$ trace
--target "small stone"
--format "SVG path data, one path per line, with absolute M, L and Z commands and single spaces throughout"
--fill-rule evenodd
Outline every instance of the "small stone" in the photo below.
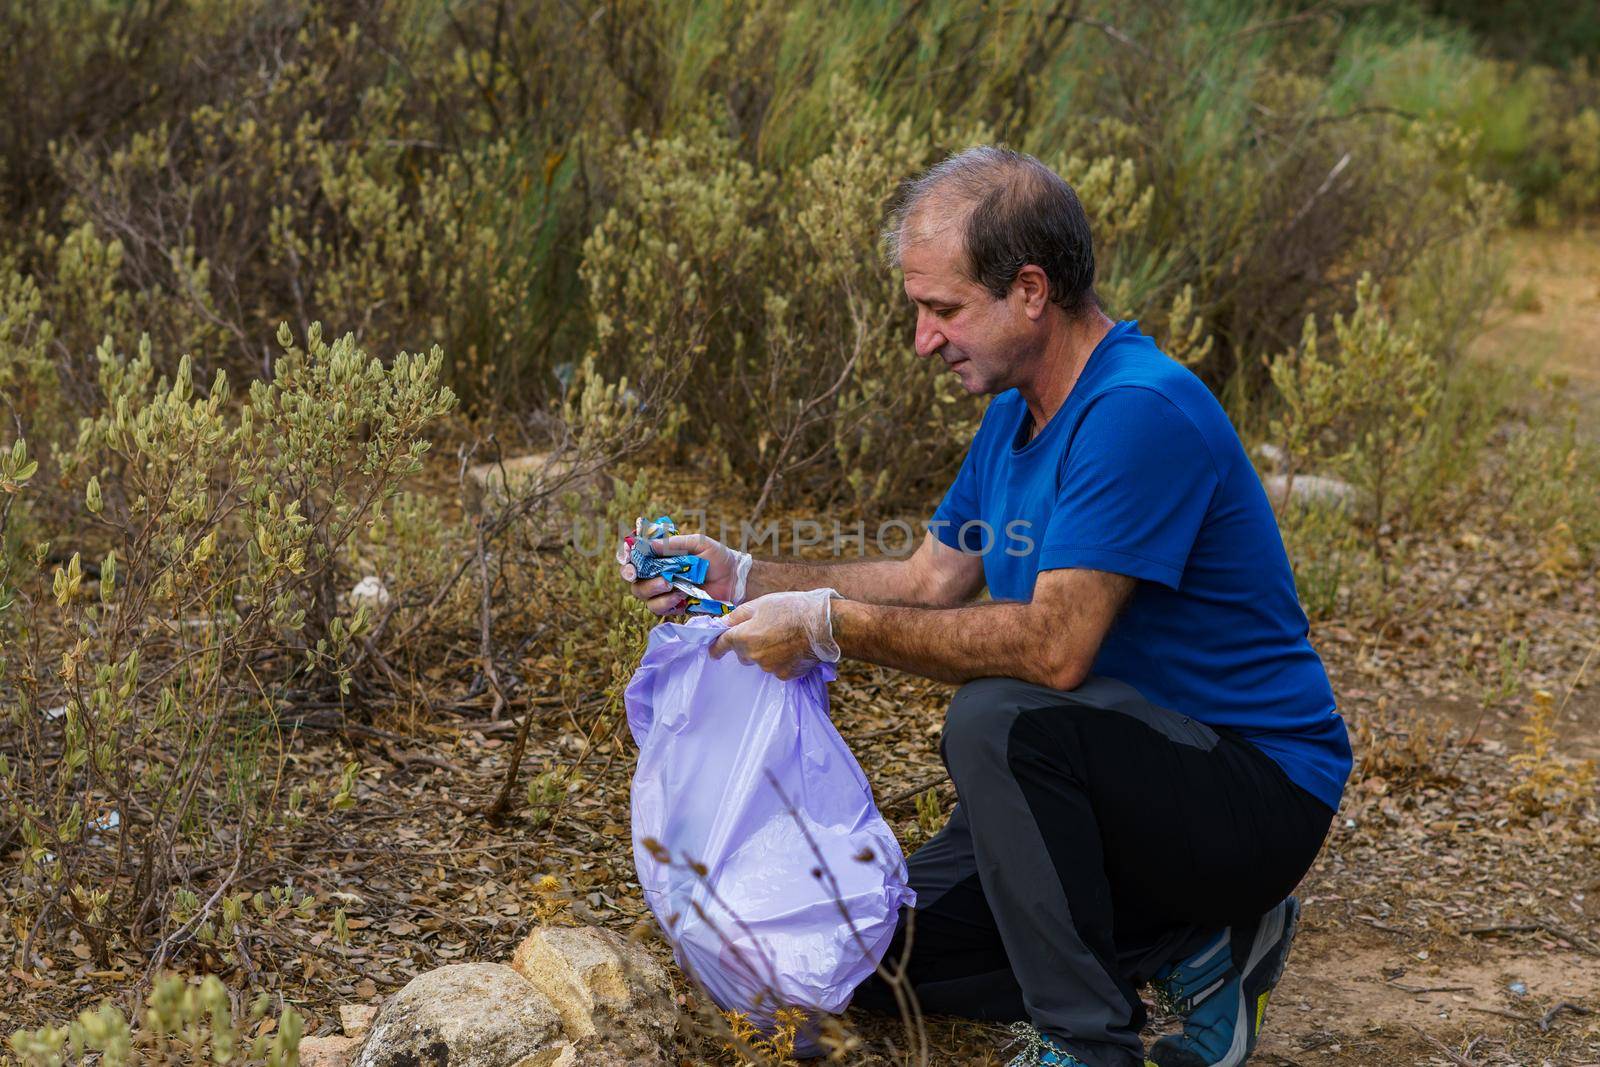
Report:
M 299 1044 L 299 1062 L 302 1067 L 346 1067 L 355 1053 L 359 1042 L 352 1036 L 328 1035 L 302 1038 Z
M 1286 456 L 1282 448 L 1274 444 L 1263 442 L 1255 446 L 1253 450 L 1254 455 L 1266 465 L 1274 469 L 1281 469 L 1285 462 Z
M 569 456 L 546 452 L 539 452 L 472 466 L 467 470 L 464 486 L 468 510 L 475 512 L 540 495 L 559 495 L 571 490 L 588 495 L 598 490 L 600 480 L 592 473 L 574 464 Z
M 381 579 L 375 575 L 367 575 L 351 590 L 348 597 L 350 605 L 354 608 L 365 606 L 374 611 L 387 607 L 390 602 L 390 595 Z
M 369 1030 L 379 1010 L 377 1006 L 368 1004 L 345 1004 L 338 1007 L 342 1032 L 349 1038 L 358 1039 L 364 1036 Z

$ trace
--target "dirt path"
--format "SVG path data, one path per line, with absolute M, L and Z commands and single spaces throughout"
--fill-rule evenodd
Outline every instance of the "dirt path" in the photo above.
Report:
M 1567 1007 L 1544 1019 L 1560 1003 L 1591 1011 L 1600 1000 L 1600 960 L 1576 950 L 1546 950 L 1512 940 L 1467 943 L 1417 942 L 1407 935 L 1327 920 L 1309 926 L 1297 944 L 1293 964 L 1274 998 L 1268 1026 L 1254 1062 L 1279 1065 L 1331 1063 L 1383 1065 L 1407 1063 L 1453 1062 L 1445 1050 L 1477 1063 L 1577 1064 L 1598 1062 L 1593 1016 L 1576 1015 Z
M 1470 603 L 1466 612 L 1442 612 L 1419 638 L 1427 646 L 1422 657 L 1335 643 L 1324 652 L 1343 683 L 1347 716 L 1354 724 L 1368 715 L 1413 734 L 1430 730 L 1472 743 L 1451 776 L 1415 792 L 1361 782 L 1359 771 L 1325 854 L 1303 888 L 1307 918 L 1256 1060 L 1269 1064 L 1600 1064 L 1600 861 L 1594 848 L 1486 818 L 1451 826 L 1520 780 L 1506 757 L 1526 749 L 1527 706 L 1524 697 L 1489 706 L 1458 691 L 1436 660 L 1461 654 L 1449 630 L 1483 625 L 1485 612 Z M 1475 358 L 1513 364 L 1545 376 L 1575 399 L 1591 432 L 1600 433 L 1600 240 L 1592 233 L 1523 231 L 1508 237 L 1510 297 L 1472 348 Z M 1531 661 L 1543 674 L 1526 688 L 1548 687 L 1563 700 L 1555 725 L 1559 751 L 1568 761 L 1600 759 L 1600 663 L 1591 662 L 1583 682 L 1566 692 L 1600 629 L 1594 576 L 1548 599 L 1567 600 L 1566 610 L 1527 610 L 1509 630 L 1538 649 Z M 1527 927 L 1541 927 L 1466 933 L 1486 926 Z
M 1473 344 L 1472 353 L 1483 359 L 1513 363 L 1553 377 L 1573 390 L 1589 411 L 1600 415 L 1600 232 L 1582 229 L 1567 231 L 1516 231 L 1507 238 L 1509 298 L 1489 316 L 1488 329 Z

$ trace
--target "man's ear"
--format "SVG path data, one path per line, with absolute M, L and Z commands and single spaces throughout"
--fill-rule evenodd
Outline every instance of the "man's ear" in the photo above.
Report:
M 1013 291 L 1021 294 L 1023 309 L 1030 319 L 1037 320 L 1042 316 L 1049 303 L 1050 295 L 1050 283 L 1045 273 L 1038 265 L 1028 264 L 1022 267 L 1013 283 Z

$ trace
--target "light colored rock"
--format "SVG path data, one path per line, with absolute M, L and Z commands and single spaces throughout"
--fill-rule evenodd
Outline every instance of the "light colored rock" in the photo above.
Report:
M 354 1066 L 361 1067 L 555 1067 L 571 1056 L 571 1044 L 562 1033 L 561 1018 L 549 1000 L 516 971 L 504 965 L 475 963 L 450 965 L 419 975 L 392 997 L 378 1013 Z
M 375 575 L 367 575 L 351 590 L 348 596 L 350 604 L 354 609 L 364 605 L 374 612 L 387 607 L 390 602 L 390 595 L 381 579 Z
M 1282 469 L 1286 457 L 1282 448 L 1269 442 L 1261 442 L 1252 450 L 1254 455 L 1270 468 L 1277 470 Z
M 567 1035 L 590 1049 L 626 1053 L 633 1062 L 646 1062 L 669 1042 L 677 1021 L 667 976 L 660 964 L 646 951 L 613 932 L 593 927 L 540 927 L 527 936 L 516 948 L 510 965 L 545 994 L 561 1016 Z
M 378 1012 L 377 1006 L 368 1004 L 345 1004 L 338 1007 L 342 1031 L 346 1037 L 358 1039 L 364 1036 L 370 1029 L 373 1021 Z
M 346 1067 L 355 1053 L 359 1042 L 351 1036 L 328 1035 L 302 1038 L 299 1044 L 299 1062 L 302 1067 Z
M 1360 494 L 1356 488 L 1337 478 L 1312 474 L 1297 475 L 1291 484 L 1284 475 L 1273 474 L 1263 478 L 1263 485 L 1274 508 L 1282 509 L 1287 501 L 1302 507 L 1310 505 L 1329 506 L 1348 511 L 1358 506 Z
M 593 475 L 583 475 L 576 471 L 569 457 L 540 452 L 507 459 L 500 462 L 479 464 L 467 469 L 465 485 L 467 507 L 473 511 L 481 511 L 486 503 L 502 504 L 512 499 L 543 492 L 590 491 L 597 483 Z

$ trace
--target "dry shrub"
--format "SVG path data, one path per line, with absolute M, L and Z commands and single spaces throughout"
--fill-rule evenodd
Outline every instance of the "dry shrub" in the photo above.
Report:
M 1594 810 L 1597 800 L 1597 772 L 1594 760 L 1575 760 L 1560 753 L 1555 724 L 1560 708 L 1552 693 L 1539 689 L 1533 695 L 1523 733 L 1527 749 L 1509 757 L 1517 779 L 1508 794 L 1523 818 L 1547 824 L 1568 819 L 1575 819 Z
M 1403 470 L 1415 454 L 1438 399 L 1436 361 L 1422 346 L 1415 332 L 1396 326 L 1382 308 L 1373 279 L 1365 275 L 1357 287 L 1357 308 L 1349 318 L 1334 315 L 1332 352 L 1323 357 L 1316 320 L 1307 316 L 1299 349 L 1278 358 L 1271 365 L 1272 378 L 1283 400 L 1283 413 L 1272 423 L 1272 433 L 1288 459 L 1287 478 L 1291 487 L 1296 474 L 1318 460 L 1347 477 L 1371 507 L 1372 550 L 1386 579 L 1387 564 L 1381 532 L 1397 505 L 1396 497 L 1404 486 Z
M 108 53 L 129 65 L 134 101 L 118 112 L 113 97 L 71 110 L 50 99 L 12 114 L 26 155 L 9 166 L 17 181 L 0 207 L 40 236 L 14 249 L 46 292 L 44 315 L 56 324 L 63 358 L 89 353 L 101 335 L 151 331 L 160 352 L 205 351 L 237 375 L 262 372 L 273 352 L 259 340 L 284 318 L 303 333 L 314 320 L 346 323 L 362 342 L 384 350 L 427 339 L 448 344 L 456 383 L 490 398 L 513 385 L 531 352 L 548 346 L 564 319 L 547 320 L 529 297 L 570 302 L 575 285 L 544 276 L 546 261 L 562 241 L 574 242 L 587 220 L 550 207 L 575 193 L 576 158 L 548 140 L 541 123 L 515 123 L 495 114 L 492 91 L 509 92 L 521 75 L 500 67 L 481 82 L 489 56 L 464 42 L 474 33 L 405 5 L 332 4 L 293 9 L 247 3 L 134 6 L 119 16 L 75 9 L 23 14 L 10 4 L 0 19 L 16 22 L 64 71 L 97 85 Z M 49 279 L 68 273 L 59 260 L 69 239 L 96 246 L 105 269 L 87 272 L 116 295 L 107 301 L 51 301 Z M 39 98 L 38 85 L 0 81 L 8 101 Z M 556 384 L 546 376 L 531 383 L 546 400 Z
M 1343 507 L 1308 502 L 1305 506 L 1292 506 L 1281 510 L 1278 521 L 1302 606 L 1311 620 L 1324 620 L 1336 617 L 1355 600 L 1365 600 L 1355 588 L 1367 571 L 1368 556 L 1350 514 Z
M 282 329 L 274 376 L 235 404 L 220 371 L 208 387 L 196 383 L 187 355 L 173 377 L 158 376 L 148 337 L 130 359 L 108 341 L 98 351 L 101 410 L 84 421 L 60 468 L 80 503 L 77 549 L 51 569 L 45 544 L 8 581 L 4 627 L 10 668 L 0 731 L 13 759 L 0 759 L 0 799 L 22 857 L 17 878 L 5 881 L 7 909 L 30 925 L 29 940 L 66 926 L 76 928 L 103 966 L 122 948 L 149 949 L 153 935 L 164 935 L 159 952 L 212 917 L 209 910 L 252 857 L 259 836 L 306 799 L 303 785 L 280 797 L 278 692 L 292 684 L 338 696 L 349 691 L 352 665 L 372 620 L 367 609 L 340 603 L 340 553 L 374 507 L 420 467 L 425 429 L 454 405 L 450 391 L 438 384 L 443 354 L 399 355 L 388 365 L 367 356 L 349 335 L 329 345 L 314 327 L 303 350 Z M 197 894 L 206 905 L 178 918 L 182 894 L 195 890 L 182 852 L 223 857 L 210 876 L 218 888 Z
M 1382 783 L 1378 788 L 1385 792 L 1392 788 L 1414 788 L 1429 784 L 1447 782 L 1449 775 L 1445 760 L 1451 736 L 1451 724 L 1446 720 L 1427 716 L 1415 710 L 1395 716 L 1386 715 L 1385 703 L 1381 701 L 1375 715 L 1352 718 L 1352 747 L 1358 755 L 1358 764 L 1353 780 L 1359 784 L 1375 778 Z
M 909 317 L 895 280 L 877 256 L 877 223 L 897 179 L 930 160 L 931 142 L 904 124 L 895 129 L 858 91 L 840 85 L 839 132 L 830 149 L 786 181 L 760 171 L 739 157 L 736 143 L 708 120 L 673 138 L 634 141 L 617 152 L 617 203 L 585 246 L 584 270 L 596 332 L 595 365 L 613 376 L 684 352 L 691 356 L 681 398 L 687 440 L 710 446 L 725 475 L 739 475 L 758 493 L 757 515 L 779 496 L 818 495 L 863 506 L 918 484 L 929 463 L 952 460 L 964 439 L 958 429 L 974 415 L 944 380 L 917 366 L 906 343 Z M 908 446 L 914 440 L 934 449 L 933 457 Z

